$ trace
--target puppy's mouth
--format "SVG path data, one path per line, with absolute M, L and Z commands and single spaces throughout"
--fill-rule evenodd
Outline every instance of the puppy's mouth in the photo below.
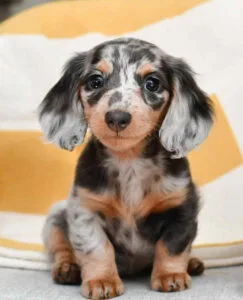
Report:
M 136 136 L 132 135 L 134 136 L 122 135 L 122 134 L 118 132 L 117 134 L 111 135 L 105 135 L 102 137 L 108 140 L 115 140 L 113 141 L 122 140 L 129 140 L 138 139 L 142 137 L 140 136 Z
M 116 142 L 122 141 L 126 142 L 126 141 L 130 142 L 132 141 L 136 142 L 140 140 L 142 140 L 148 136 L 153 132 L 153 128 L 152 130 L 136 130 L 132 130 L 116 131 L 112 131 L 108 129 L 109 130 L 104 130 L 100 137 L 108 142 Z

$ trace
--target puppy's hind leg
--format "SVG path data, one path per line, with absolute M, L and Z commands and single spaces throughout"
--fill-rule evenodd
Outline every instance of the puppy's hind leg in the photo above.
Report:
M 43 237 L 46 251 L 49 257 L 52 264 L 52 277 L 55 282 L 61 284 L 80 284 L 81 280 L 80 271 L 79 266 L 76 264 L 74 254 L 68 239 L 67 231 L 66 212 L 66 202 L 64 201 L 56 204 L 52 207 L 48 216 L 45 223 L 43 230 Z

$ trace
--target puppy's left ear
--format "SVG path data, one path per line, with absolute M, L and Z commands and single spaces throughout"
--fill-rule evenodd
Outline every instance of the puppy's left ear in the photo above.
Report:
M 62 76 L 60 79 L 52 88 L 48 93 L 42 102 L 39 107 L 39 120 L 45 137 L 51 142 L 55 143 L 61 148 L 71 151 L 76 145 L 81 144 L 86 133 L 87 125 L 85 120 L 83 108 L 79 93 L 79 86 L 84 73 L 86 53 L 81 53 L 72 58 L 66 65 Z
M 189 66 L 182 60 L 171 57 L 169 57 L 165 62 L 167 72 L 170 78 L 172 86 L 172 99 L 167 113 L 160 129 L 159 134 L 161 142 L 165 149 L 172 153 L 172 158 L 177 158 L 184 157 L 191 150 L 197 146 L 207 137 L 213 122 L 213 111 L 211 102 L 207 95 L 199 88 L 193 77 L 193 72 Z

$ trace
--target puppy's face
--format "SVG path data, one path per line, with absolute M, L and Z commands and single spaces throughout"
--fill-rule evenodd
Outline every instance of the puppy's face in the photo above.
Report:
M 120 39 L 101 44 L 88 52 L 79 54 L 69 61 L 62 77 L 46 96 L 40 107 L 40 120 L 44 132 L 49 140 L 53 141 L 63 148 L 72 150 L 75 145 L 81 143 L 85 134 L 87 125 L 98 139 L 109 148 L 116 151 L 124 151 L 136 146 L 155 129 L 159 129 L 158 134 L 162 144 L 175 157 L 183 156 L 202 141 L 207 135 L 212 122 L 212 112 L 209 99 L 199 88 L 193 78 L 191 70 L 187 64 L 181 60 L 168 55 L 154 45 L 146 42 L 134 39 Z
M 92 52 L 90 65 L 88 64 L 85 78 L 80 87 L 80 98 L 83 105 L 86 118 L 93 134 L 104 144 L 109 148 L 116 151 L 123 151 L 135 146 L 153 131 L 153 129 L 158 127 L 163 109 L 169 99 L 170 93 L 170 86 L 161 61 L 162 55 L 162 51 L 150 44 L 135 41 L 130 44 L 110 44 L 99 47 Z

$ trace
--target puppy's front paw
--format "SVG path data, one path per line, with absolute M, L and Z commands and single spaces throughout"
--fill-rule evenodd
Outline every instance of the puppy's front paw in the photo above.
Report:
M 164 292 L 170 292 L 181 291 L 190 287 L 191 283 L 191 277 L 186 273 L 174 273 L 170 274 L 163 274 L 159 276 L 153 277 L 151 280 L 151 288 L 154 290 Z
M 107 299 L 122 295 L 124 292 L 124 287 L 122 282 L 119 277 L 115 279 L 111 278 L 112 279 L 98 279 L 90 280 L 86 282 L 83 282 L 81 288 L 81 293 L 84 297 L 96 300 L 101 299 Z
M 53 265 L 52 270 L 52 277 L 55 282 L 61 284 L 80 284 L 81 280 L 80 274 L 80 270 L 77 264 L 69 262 L 67 262 L 57 263 L 57 262 Z

